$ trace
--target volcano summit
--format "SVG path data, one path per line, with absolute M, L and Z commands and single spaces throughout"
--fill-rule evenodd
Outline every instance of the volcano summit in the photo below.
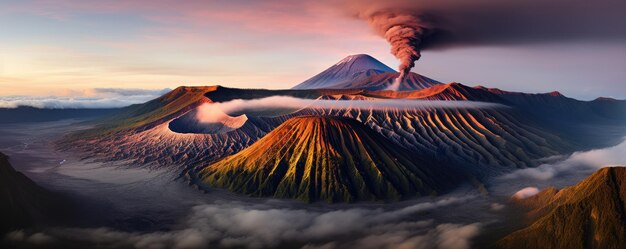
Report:
M 293 87 L 293 89 L 356 89 L 381 90 L 386 88 L 393 83 L 395 79 L 399 77 L 399 73 L 384 64 L 371 56 L 365 54 L 349 55 L 324 71 L 301 83 Z M 413 73 L 406 73 L 404 80 L 400 82 L 399 90 L 415 90 L 427 88 L 440 83 L 438 81 Z

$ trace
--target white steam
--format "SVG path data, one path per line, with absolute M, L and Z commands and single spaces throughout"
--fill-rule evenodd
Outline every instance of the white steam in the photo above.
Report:
M 556 176 L 566 174 L 580 173 L 582 175 L 588 175 L 593 171 L 606 166 L 617 165 L 626 165 L 626 140 L 617 145 L 612 147 L 578 152 L 574 153 L 566 159 L 553 164 L 545 164 L 538 166 L 540 167 L 522 169 L 515 171 L 502 177 L 504 179 L 518 179 L 516 178 L 531 179 L 543 181 L 552 179 Z
M 393 83 L 386 88 L 385 90 L 398 91 L 399 91 L 400 87 L 401 84 L 404 79 L 402 79 L 404 78 L 400 76 L 396 78 L 395 78 Z
M 197 108 L 196 118 L 200 123 L 207 124 L 220 124 L 232 129 L 236 129 L 242 126 L 247 120 L 246 114 L 235 117 L 230 116 L 222 111 L 217 105 L 208 103 L 204 103 Z
M 539 189 L 535 187 L 526 187 L 516 192 L 513 196 L 513 198 L 520 199 L 525 199 L 534 196 L 539 193 Z
M 298 110 L 306 108 L 319 109 L 359 109 L 376 110 L 399 109 L 432 108 L 497 108 L 506 106 L 500 104 L 474 101 L 447 101 L 425 100 L 388 99 L 374 100 L 339 100 L 309 99 L 297 98 L 289 96 L 274 96 L 264 98 L 247 100 L 237 99 L 225 102 L 215 103 L 223 112 L 228 114 L 237 113 L 242 113 L 275 109 L 291 109 Z

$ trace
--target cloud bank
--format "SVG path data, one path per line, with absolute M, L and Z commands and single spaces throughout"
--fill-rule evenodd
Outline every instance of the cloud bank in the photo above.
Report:
M 43 97 L 33 96 L 0 96 L 0 108 L 16 108 L 20 106 L 28 106 L 37 108 L 58 109 L 79 109 L 84 108 L 88 109 L 107 108 L 116 108 L 128 106 L 134 104 L 146 102 L 170 91 L 171 90 L 166 88 L 157 90 L 141 89 L 106 88 L 95 88 L 80 92 L 77 97 L 55 96 L 47 96 Z
M 275 109 L 292 110 L 296 111 L 304 108 L 321 109 L 367 109 L 376 110 L 399 109 L 403 110 L 407 109 L 422 108 L 502 108 L 506 106 L 494 103 L 470 101 L 446 101 L 390 99 L 378 100 L 336 100 L 314 99 L 305 99 L 286 96 L 273 96 L 264 98 L 248 100 L 237 99 L 225 102 L 215 103 L 223 112 L 231 115 L 235 114 L 262 111 Z
M 549 180 L 561 175 L 570 174 L 575 174 L 579 173 L 583 175 L 588 175 L 589 173 L 603 167 L 615 165 L 626 165 L 626 139 L 622 142 L 615 146 L 607 148 L 584 151 L 574 153 L 564 160 L 551 164 L 544 164 L 534 168 L 521 169 L 501 177 L 504 179 L 530 179 L 544 181 Z
M 91 244 L 97 243 L 101 248 L 117 248 L 121 247 L 136 248 L 269 248 L 288 245 L 293 248 L 325 248 L 329 249 L 342 248 L 423 248 L 468 249 L 471 245 L 471 239 L 478 235 L 482 226 L 480 223 L 458 224 L 447 223 L 437 224 L 431 219 L 420 220 L 420 213 L 450 206 L 463 205 L 475 197 L 466 196 L 462 197 L 449 197 L 430 202 L 424 202 L 393 210 L 385 210 L 381 208 L 352 208 L 329 210 L 277 207 L 266 204 L 249 204 L 226 202 L 194 206 L 189 216 L 179 229 L 144 233 L 119 231 L 108 228 L 57 228 L 31 234 L 21 231 L 14 231 L 4 238 L 14 242 L 23 242 L 34 245 L 46 245 L 51 246 L 63 242 Z

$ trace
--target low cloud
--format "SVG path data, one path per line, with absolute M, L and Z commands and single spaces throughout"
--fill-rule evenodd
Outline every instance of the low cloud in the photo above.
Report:
M 612 147 L 578 152 L 574 153 L 564 160 L 551 164 L 545 164 L 538 166 L 540 167 L 522 169 L 515 171 L 502 177 L 504 179 L 531 179 L 545 181 L 555 178 L 557 176 L 567 174 L 579 174 L 587 176 L 591 172 L 603 167 L 610 166 L 626 165 L 626 140 L 617 145 Z
M 463 249 L 470 248 L 472 238 L 479 234 L 482 225 L 478 223 L 465 224 L 437 223 L 432 219 L 426 219 L 419 214 L 449 206 L 464 205 L 475 196 L 449 197 L 430 202 L 424 202 L 393 210 L 360 207 L 332 210 L 317 210 L 313 208 L 278 208 L 268 204 L 249 204 L 228 202 L 199 205 L 194 207 L 185 222 L 177 230 L 142 233 L 118 231 L 108 228 L 57 228 L 37 233 L 39 237 L 46 238 L 50 246 L 59 245 L 54 243 L 68 242 L 89 245 L 97 244 L 103 248 L 127 247 L 132 248 L 269 248 L 288 245 L 303 248 L 364 248 L 430 248 Z M 5 236 L 8 241 L 34 244 L 29 239 L 34 236 L 17 231 Z
M 535 187 L 526 187 L 516 192 L 513 196 L 513 198 L 520 199 L 525 199 L 533 196 L 539 193 L 539 189 Z
M 505 208 L 506 206 L 503 204 L 497 203 L 493 203 L 491 204 L 490 205 L 490 209 L 493 211 L 499 211 Z
M 161 89 L 157 90 L 143 89 L 104 88 L 94 88 L 76 92 L 69 96 L 0 96 L 0 108 L 16 108 L 20 106 L 27 106 L 39 108 L 60 109 L 85 108 L 91 109 L 102 108 L 114 108 L 123 107 L 134 104 L 146 102 L 170 91 L 170 89 Z
M 27 234 L 22 230 L 18 230 L 16 231 L 10 232 L 4 237 L 8 240 L 15 241 L 24 241 L 34 245 L 47 245 L 52 243 L 56 241 L 50 236 L 43 233 L 39 233 Z
M 431 108 L 501 108 L 506 106 L 500 104 L 474 101 L 444 101 L 422 100 L 389 99 L 377 100 L 336 100 L 314 99 L 306 99 L 287 96 L 273 96 L 264 98 L 248 100 L 237 99 L 225 102 L 216 103 L 222 111 L 229 114 L 262 111 L 270 109 L 285 109 L 298 110 L 306 108 L 321 109 L 371 109 L 375 110 L 396 109 Z

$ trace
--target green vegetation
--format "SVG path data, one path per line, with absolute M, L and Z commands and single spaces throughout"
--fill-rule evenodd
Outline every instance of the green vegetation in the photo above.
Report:
M 290 119 L 248 148 L 238 153 L 206 167 L 200 173 L 200 178 L 209 185 L 215 187 L 226 188 L 232 191 L 253 196 L 268 196 L 280 198 L 294 198 L 309 202 L 320 200 L 331 202 L 345 202 L 383 200 L 395 200 L 438 193 L 455 184 L 459 177 L 444 165 L 440 165 L 430 158 L 421 158 L 399 147 L 357 121 L 345 118 L 318 116 L 305 116 Z
M 160 97 L 145 103 L 132 105 L 123 109 L 111 116 L 104 119 L 98 120 L 94 128 L 88 130 L 75 133 L 70 136 L 70 140 L 77 139 L 84 139 L 94 137 L 100 137 L 114 134 L 123 131 L 127 131 L 139 128 L 145 129 L 146 126 L 170 119 L 184 111 L 188 110 L 209 100 L 203 97 L 208 92 L 217 90 L 219 86 L 212 86 L 210 87 L 179 87 Z

